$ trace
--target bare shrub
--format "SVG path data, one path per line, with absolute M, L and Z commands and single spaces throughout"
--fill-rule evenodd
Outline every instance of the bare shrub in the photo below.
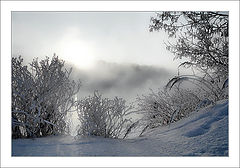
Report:
M 176 88 L 170 93 L 171 92 L 161 91 L 155 92 L 151 91 L 151 93 L 137 98 L 138 106 L 138 112 L 142 114 L 143 114 L 143 121 L 145 121 L 146 127 L 152 128 L 160 126 L 168 125 L 172 122 L 175 122 L 189 115 L 194 110 L 197 105 L 201 100 L 197 94 L 197 93 L 198 92 L 185 89 Z
M 229 34 L 228 30 L 229 18 L 228 12 L 208 11 L 182 11 L 168 12 L 164 11 L 156 14 L 156 16 L 151 18 L 150 22 L 149 31 L 155 31 L 164 30 L 174 42 L 168 42 L 165 48 L 175 55 L 175 59 L 179 59 L 186 58 L 187 60 L 180 64 L 179 67 L 194 68 L 201 74 L 197 76 L 193 71 L 193 75 L 180 75 L 178 72 L 178 76 L 174 78 L 166 85 L 172 87 L 177 83 L 181 83 L 183 81 L 190 81 L 207 95 L 204 97 L 210 99 L 215 102 L 218 100 L 223 99 L 228 97 L 228 91 L 225 86 L 226 81 L 228 81 L 229 39 Z
M 93 95 L 86 98 L 82 100 L 78 101 L 78 114 L 81 125 L 80 129 L 78 131 L 78 135 L 89 135 L 102 136 L 108 138 L 119 138 L 122 134 L 124 131 L 126 126 L 131 122 L 129 118 L 127 118 L 127 115 L 133 107 L 131 106 L 127 106 L 125 100 L 121 98 L 116 97 L 113 99 L 105 98 L 101 97 L 103 96 L 96 91 L 95 91 Z
M 214 102 L 218 101 L 219 100 L 228 98 L 228 84 L 226 84 L 228 81 L 228 79 L 224 81 L 218 79 L 213 77 L 208 74 L 208 76 L 201 76 L 201 77 L 194 75 L 180 75 L 171 79 L 167 84 L 165 88 L 165 90 L 171 90 L 173 86 L 179 85 L 177 86 L 180 87 L 183 83 L 190 82 L 194 87 L 199 89 L 200 91 L 201 89 L 201 95 L 203 95 L 203 99 L 208 99 Z
M 80 87 L 80 83 L 77 83 L 69 80 L 69 76 L 71 71 L 64 70 L 64 61 L 60 60 L 55 54 L 51 61 L 47 58 L 39 62 L 37 59 L 32 61 L 29 68 L 23 65 L 23 60 L 21 57 L 17 58 L 12 58 L 12 138 L 31 137 L 37 137 L 50 135 L 55 134 L 62 134 L 68 130 L 65 120 L 67 113 L 74 104 L 73 97 L 78 91 Z

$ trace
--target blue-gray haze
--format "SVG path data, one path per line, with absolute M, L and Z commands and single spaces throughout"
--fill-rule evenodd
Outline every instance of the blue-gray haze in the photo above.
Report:
M 106 96 L 120 96 L 129 99 L 133 99 L 138 95 L 148 92 L 150 88 L 156 89 L 162 87 L 168 80 L 176 74 L 179 61 L 173 61 L 174 56 L 168 51 L 165 48 L 164 42 L 168 41 L 167 35 L 163 32 L 149 32 L 148 27 L 150 23 L 150 17 L 155 16 L 155 12 L 12 12 L 12 56 L 22 55 L 26 63 L 31 62 L 33 58 L 43 59 L 46 55 L 50 57 L 55 53 L 61 58 L 65 60 L 66 64 L 74 67 L 72 77 L 81 79 L 83 85 L 80 91 L 80 95 L 85 96 L 92 94 L 93 90 L 98 90 Z

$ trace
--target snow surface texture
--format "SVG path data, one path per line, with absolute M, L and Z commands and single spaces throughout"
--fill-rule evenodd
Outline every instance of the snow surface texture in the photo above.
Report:
M 125 139 L 113 139 L 98 137 L 91 137 L 75 138 L 71 136 L 55 136 L 33 139 L 18 139 L 12 140 L 12 155 L 15 156 L 228 156 L 228 100 L 218 102 L 216 105 L 213 105 L 192 113 L 189 117 L 165 127 L 159 127 L 148 131 L 140 137 L 133 137 L 134 133 Z

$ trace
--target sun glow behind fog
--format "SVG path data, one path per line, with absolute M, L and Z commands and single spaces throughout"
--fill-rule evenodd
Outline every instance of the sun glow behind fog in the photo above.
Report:
M 67 31 L 60 42 L 57 46 L 58 50 L 59 50 L 58 55 L 64 60 L 68 62 L 70 62 L 77 66 L 80 69 L 87 69 L 91 68 L 94 64 L 95 60 L 94 53 L 94 47 L 88 42 L 81 38 L 78 31 L 74 30 L 76 31 L 71 30 L 73 31 L 68 32 Z

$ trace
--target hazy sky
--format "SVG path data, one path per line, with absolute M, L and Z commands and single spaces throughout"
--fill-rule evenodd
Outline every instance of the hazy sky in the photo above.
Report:
M 53 53 L 81 70 L 76 70 L 74 75 L 82 79 L 84 86 L 81 91 L 86 95 L 93 90 L 97 89 L 107 94 L 119 94 L 127 97 L 144 90 L 151 88 L 157 88 L 162 86 L 171 77 L 176 74 L 176 71 L 179 61 L 173 61 L 174 56 L 170 52 L 165 49 L 164 41 L 167 42 L 167 35 L 163 32 L 156 32 L 150 33 L 148 29 L 150 22 L 150 17 L 155 16 L 155 12 L 61 12 L 12 12 L 12 52 L 13 56 L 22 55 L 26 62 L 29 63 L 34 58 L 38 57 L 42 59 L 47 55 L 51 57 Z

